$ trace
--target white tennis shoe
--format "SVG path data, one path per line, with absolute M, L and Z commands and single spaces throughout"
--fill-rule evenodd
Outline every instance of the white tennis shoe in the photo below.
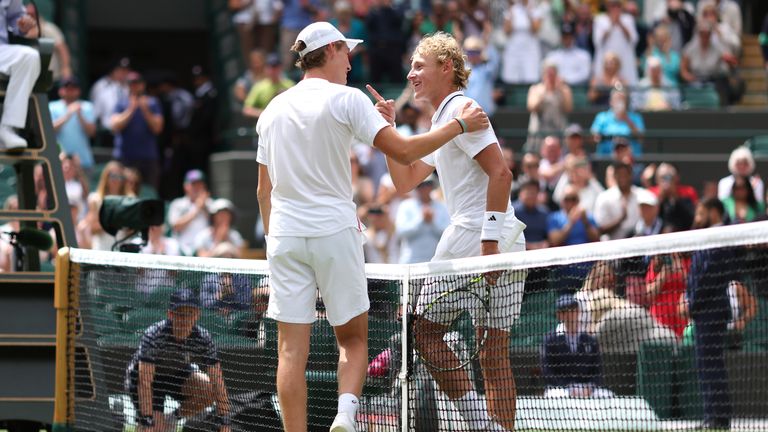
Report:
M 23 138 L 18 135 L 11 127 L 4 125 L 0 125 L 0 143 L 5 150 L 21 150 L 27 148 L 27 141 Z
M 356 432 L 355 423 L 346 413 L 340 412 L 336 416 L 331 426 L 330 432 Z

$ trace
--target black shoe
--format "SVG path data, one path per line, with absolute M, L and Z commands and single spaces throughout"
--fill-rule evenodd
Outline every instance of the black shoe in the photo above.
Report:
M 730 431 L 730 420 L 706 420 L 700 424 L 697 428 L 697 430 L 709 430 Z

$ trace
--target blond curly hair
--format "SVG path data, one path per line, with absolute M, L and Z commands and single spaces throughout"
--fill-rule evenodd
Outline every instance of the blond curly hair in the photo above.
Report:
M 466 66 L 467 58 L 455 38 L 451 35 L 441 31 L 426 36 L 422 39 L 414 50 L 414 54 L 418 54 L 426 57 L 430 55 L 434 56 L 440 66 L 449 62 L 453 65 L 453 84 L 460 89 L 466 88 L 470 72 Z

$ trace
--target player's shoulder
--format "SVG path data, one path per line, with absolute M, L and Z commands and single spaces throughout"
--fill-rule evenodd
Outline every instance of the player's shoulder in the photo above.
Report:
M 334 83 L 329 83 L 329 89 L 332 97 L 342 100 L 359 102 L 362 101 L 370 101 L 366 95 L 358 88 Z
M 445 111 L 454 114 L 458 113 L 468 102 L 473 106 L 479 106 L 478 102 L 472 98 L 462 93 L 458 93 L 453 96 L 449 96 L 450 98 L 446 103 L 445 107 Z

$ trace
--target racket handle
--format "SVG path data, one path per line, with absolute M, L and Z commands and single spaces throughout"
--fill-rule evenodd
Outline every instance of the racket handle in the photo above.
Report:
M 406 353 L 406 378 L 408 381 L 412 381 L 414 370 L 413 372 L 414 367 L 413 364 L 414 354 L 413 350 L 415 345 L 414 337 L 413 325 L 415 314 L 411 313 L 407 313 L 407 319 L 406 338 L 403 345 Z

